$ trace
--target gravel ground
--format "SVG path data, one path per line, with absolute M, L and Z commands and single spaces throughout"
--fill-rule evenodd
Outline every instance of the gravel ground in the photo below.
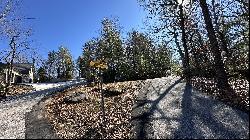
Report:
M 145 85 L 139 92 L 138 98 L 133 110 L 132 124 L 134 124 L 132 138 L 140 138 L 159 139 L 165 138 L 169 139 L 176 138 L 188 138 L 199 139 L 197 138 L 205 139 L 209 138 L 216 139 L 238 139 L 240 138 L 249 139 L 249 114 L 231 107 L 219 101 L 213 99 L 204 94 L 197 91 L 190 86 L 185 84 L 179 77 L 169 77 L 167 78 L 159 78 L 145 81 Z
M 31 111 L 32 107 L 38 103 L 42 98 L 56 91 L 61 90 L 67 88 L 71 85 L 79 84 L 79 82 L 64 82 L 66 83 L 55 84 L 51 86 L 47 86 L 48 84 L 38 84 L 40 85 L 38 91 L 29 93 L 28 94 L 10 97 L 0 102 L 0 139 L 24 139 L 25 137 L 25 115 L 26 113 Z

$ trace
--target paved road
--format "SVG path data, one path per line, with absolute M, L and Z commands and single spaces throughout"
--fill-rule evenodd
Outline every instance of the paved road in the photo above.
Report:
M 73 85 L 83 84 L 83 82 L 77 81 L 72 81 L 68 82 L 64 82 L 53 84 L 54 83 L 38 84 L 33 84 L 37 91 L 26 94 L 13 97 L 9 97 L 5 100 L 0 102 L 0 139 L 24 139 L 25 137 L 25 115 L 26 113 L 31 111 L 32 107 L 38 103 L 41 99 L 53 93 L 53 92 L 65 89 Z
M 167 139 L 180 138 L 205 139 L 224 139 L 228 138 L 230 139 L 249 138 L 249 114 L 233 108 L 219 101 L 215 100 L 204 94 L 195 90 L 190 85 L 186 85 L 183 80 L 177 77 L 167 77 L 163 78 L 159 78 L 151 80 L 146 80 L 143 88 L 139 91 L 136 105 L 134 106 L 133 113 L 132 124 L 135 124 L 133 128 L 134 138 Z

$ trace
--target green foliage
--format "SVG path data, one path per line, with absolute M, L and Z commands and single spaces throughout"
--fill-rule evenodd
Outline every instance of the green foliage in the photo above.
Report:
M 69 79 L 73 78 L 73 73 L 74 67 L 72 57 L 69 50 L 65 47 L 64 46 L 60 46 L 58 51 L 52 51 L 48 53 L 48 58 L 45 64 L 45 66 L 47 70 L 48 78 L 51 79 L 59 78 L 60 79 Z
M 129 33 L 129 38 L 128 38 L 125 50 L 125 55 L 126 57 L 124 59 L 128 65 L 125 65 L 124 74 L 128 69 L 129 71 L 128 75 L 125 75 L 127 79 L 132 80 L 143 79 L 159 77 L 165 76 L 167 70 L 170 69 L 170 64 L 171 56 L 169 51 L 167 48 L 167 46 L 159 45 L 158 46 L 154 45 L 152 40 L 144 34 L 136 31 L 132 31 L 134 32 Z
M 119 72 L 121 65 L 122 57 L 123 53 L 122 42 L 120 35 L 120 31 L 118 30 L 118 26 L 116 22 L 108 19 L 104 19 L 102 22 L 102 29 L 99 41 L 98 42 L 98 46 L 96 49 L 97 56 L 96 57 L 97 60 L 101 59 L 102 60 L 107 60 L 108 67 L 109 69 L 103 72 L 103 78 L 104 82 L 112 82 L 116 79 L 114 78 L 120 77 L 120 72 Z
M 176 62 L 174 60 L 171 64 L 171 73 L 175 75 L 180 76 L 182 75 L 182 66 Z
M 58 73 L 58 78 L 65 79 L 72 79 L 73 77 L 73 62 L 72 57 L 69 50 L 65 47 L 61 46 L 59 47 L 58 56 L 58 69 L 60 69 L 60 73 Z
M 128 33 L 128 37 L 124 44 L 121 39 L 119 30 L 117 24 L 113 21 L 105 18 L 102 22 L 102 29 L 99 38 L 91 40 L 85 43 L 83 47 L 83 52 L 82 56 L 78 58 L 78 64 L 81 73 L 81 77 L 85 78 L 89 81 L 93 81 L 94 77 L 97 75 L 96 70 L 90 67 L 90 61 L 101 60 L 107 60 L 108 69 L 103 71 L 103 81 L 106 82 L 122 81 L 127 80 L 134 80 L 152 78 L 166 76 L 166 71 L 170 69 L 171 63 L 171 53 L 166 45 L 158 45 L 154 44 L 152 39 L 151 39 L 146 35 L 142 33 L 135 31 Z
M 94 76 L 95 71 L 92 67 L 91 69 L 90 63 L 92 59 L 93 61 L 94 57 L 94 51 L 97 45 L 98 45 L 96 40 L 91 40 L 87 42 L 86 42 L 83 47 L 83 54 L 80 58 L 79 56 L 78 63 L 78 65 L 80 69 L 81 74 L 80 72 L 82 78 L 84 78 L 88 80 L 88 82 L 90 82 L 94 80 L 95 74 Z
M 40 82 L 46 82 L 48 79 L 47 74 L 45 69 L 46 68 L 40 67 L 37 72 L 38 78 L 36 79 Z
M 47 65 L 44 67 L 46 67 L 48 75 L 48 78 L 51 79 L 56 78 L 56 72 L 57 66 L 56 68 L 57 64 L 57 53 L 56 51 L 52 51 L 48 53 L 48 58 L 45 65 Z

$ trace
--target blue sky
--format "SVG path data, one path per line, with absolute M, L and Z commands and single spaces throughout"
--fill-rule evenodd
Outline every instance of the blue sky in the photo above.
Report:
M 141 8 L 136 0 L 71 0 L 23 0 L 22 3 L 22 13 L 27 17 L 33 17 L 37 19 L 27 21 L 32 25 L 34 33 L 32 37 L 36 43 L 37 47 L 39 47 L 40 53 L 43 57 L 46 57 L 48 51 L 55 50 L 61 45 L 64 45 L 69 48 L 75 60 L 82 52 L 81 48 L 83 44 L 87 41 L 94 37 L 97 37 L 99 31 L 101 27 L 101 20 L 105 17 L 118 17 L 120 25 L 123 27 L 123 32 L 125 33 L 129 31 L 133 28 L 140 31 L 143 31 L 143 21 L 145 21 L 146 14 L 142 7 Z

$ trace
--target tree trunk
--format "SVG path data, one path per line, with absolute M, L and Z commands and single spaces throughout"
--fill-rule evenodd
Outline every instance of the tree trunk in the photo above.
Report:
M 191 81 L 190 68 L 189 61 L 189 57 L 187 43 L 185 29 L 184 20 L 183 7 L 182 5 L 178 6 L 180 7 L 180 13 L 181 23 L 180 21 L 181 26 L 182 36 L 182 40 L 184 51 L 184 64 L 183 62 L 184 70 L 184 75 L 186 78 L 187 83 L 190 83 Z
M 218 21 L 219 18 L 216 12 L 217 12 L 216 9 L 217 8 L 216 5 L 215 0 L 212 0 L 212 11 L 214 19 L 215 31 L 217 33 L 217 37 L 220 41 L 219 47 L 220 45 L 221 49 L 221 50 L 226 52 L 227 57 L 229 56 L 228 53 L 227 45 L 226 41 L 225 36 L 223 33 L 223 30 L 222 33 L 219 29 L 220 25 L 221 24 L 223 28 L 225 26 L 224 24 L 224 20 L 222 20 L 222 23 L 219 24 Z
M 228 83 L 228 79 L 224 66 L 221 55 L 221 52 L 219 48 L 218 41 L 217 41 L 215 33 L 210 15 L 206 1 L 207 0 L 199 0 L 202 11 L 206 26 L 206 29 L 208 33 L 209 41 L 211 45 L 211 49 L 214 56 L 215 65 L 214 66 L 216 72 L 217 84 L 218 87 L 221 91 L 223 93 L 230 90 L 231 89 L 229 84 Z M 231 90 L 229 91 L 231 92 L 233 91 Z
M 11 59 L 10 63 L 8 63 L 7 79 L 7 81 L 5 91 L 5 95 L 7 94 L 9 90 L 9 86 L 11 85 L 12 75 L 13 68 L 13 64 L 16 53 L 16 48 L 15 37 L 16 37 L 18 36 L 13 36 L 11 40 L 9 45 L 10 45 L 12 51 L 11 54 Z M 6 56 L 6 60 L 7 62 L 7 58 Z
M 11 81 L 13 77 L 12 78 L 13 66 L 13 61 L 15 57 L 15 55 L 16 49 L 13 50 L 13 51 L 11 60 L 9 70 L 10 68 L 9 73 L 8 80 L 8 84 L 6 85 L 10 86 L 11 85 Z
M 177 45 L 179 55 L 180 55 L 182 62 L 183 64 L 184 62 L 184 55 L 181 49 L 180 45 L 178 41 L 178 37 L 176 36 L 178 36 L 176 32 L 176 30 L 174 27 L 174 33 L 173 31 L 176 47 Z

